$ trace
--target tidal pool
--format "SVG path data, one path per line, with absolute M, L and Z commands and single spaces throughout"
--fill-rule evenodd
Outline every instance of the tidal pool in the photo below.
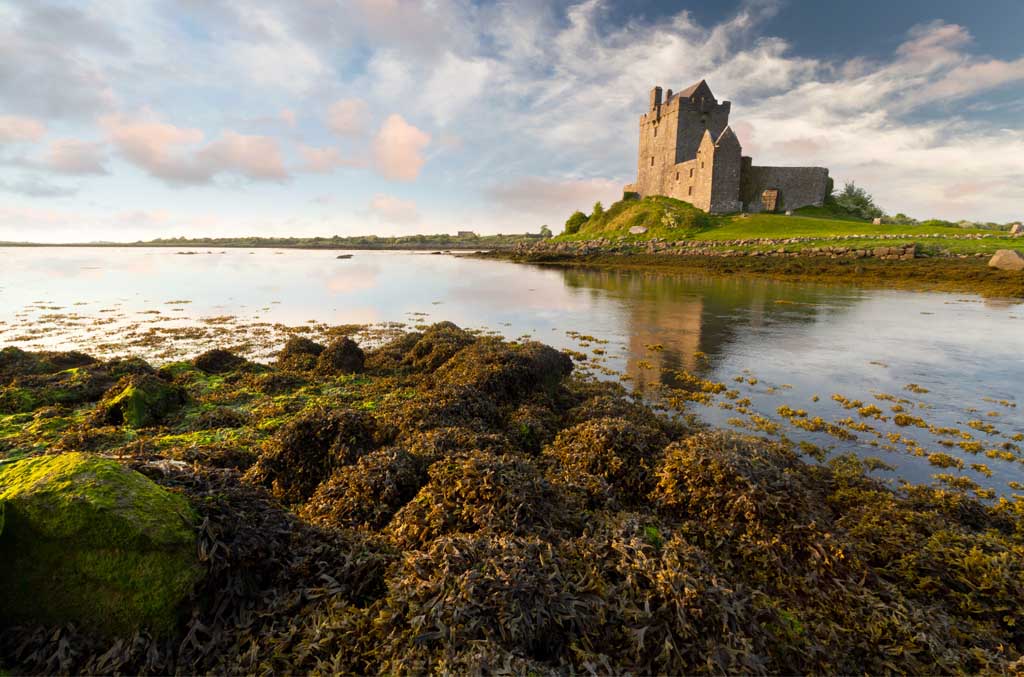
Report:
M 157 362 L 186 357 L 213 346 L 232 347 L 257 359 L 267 359 L 284 335 L 299 325 L 316 335 L 329 325 L 403 323 L 409 327 L 441 320 L 498 332 L 510 338 L 526 336 L 588 356 L 585 365 L 603 378 L 616 378 L 654 399 L 678 389 L 709 390 L 686 408 L 711 423 L 878 458 L 897 470 L 878 470 L 879 476 L 927 482 L 941 472 L 949 483 L 969 479 L 1001 495 L 1024 488 L 1024 305 L 963 295 L 877 290 L 732 277 L 542 267 L 415 252 L 352 252 L 352 259 L 337 259 L 338 251 L 138 248 L 14 248 L 0 249 L 0 346 L 15 345 L 24 349 L 77 349 L 99 356 L 132 353 Z

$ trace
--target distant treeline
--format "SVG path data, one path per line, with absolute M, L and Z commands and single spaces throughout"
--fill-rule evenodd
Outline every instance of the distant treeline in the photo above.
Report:
M 383 237 L 373 235 L 345 237 L 276 237 L 164 238 L 126 243 L 104 242 L 51 244 L 25 243 L 0 243 L 5 246 L 93 246 L 184 247 L 293 248 L 316 249 L 468 249 L 509 247 L 521 242 L 537 240 L 549 236 L 549 233 L 500 234 L 491 235 L 462 234 L 458 235 L 442 234 Z

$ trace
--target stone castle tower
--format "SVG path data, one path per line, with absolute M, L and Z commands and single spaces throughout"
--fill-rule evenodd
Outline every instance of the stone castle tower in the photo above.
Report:
M 641 116 L 637 182 L 625 187 L 625 191 L 645 196 L 662 195 L 684 200 L 703 210 L 715 213 L 789 210 L 808 205 L 822 205 L 830 187 L 828 169 L 821 167 L 775 167 L 753 166 L 751 158 L 742 155 L 741 145 L 728 124 L 731 105 L 729 101 L 718 102 L 705 81 L 701 81 L 677 93 L 669 89 L 663 98 L 662 87 L 656 87 L 651 91 L 649 110 Z

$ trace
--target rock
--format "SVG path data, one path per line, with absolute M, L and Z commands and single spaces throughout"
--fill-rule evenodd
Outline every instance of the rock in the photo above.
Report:
M 246 364 L 246 360 L 224 349 L 212 349 L 201 354 L 193 359 L 192 364 L 197 368 L 207 374 L 219 374 L 233 371 Z
M 791 210 L 786 210 L 785 213 L 786 216 L 791 216 L 795 213 Z
M 647 232 L 647 228 L 643 226 L 634 226 L 629 228 L 629 234 L 636 235 L 644 234 Z
M 995 252 L 989 261 L 987 266 L 1001 270 L 1016 271 L 1024 270 L 1024 259 L 1019 252 L 1012 250 L 1002 249 Z
M 1024 234 L 1024 226 L 1020 223 L 1016 223 L 1011 226 L 1010 233 L 1012 235 L 1019 235 Z
M 100 423 L 108 425 L 126 425 L 136 428 L 154 425 L 185 402 L 185 395 L 182 389 L 150 374 L 137 374 L 123 377 L 107 391 L 97 408 L 96 416 Z
M 33 457 L 0 465 L 0 504 L 7 516 L 0 524 L 0 608 L 0 625 L 24 622 L 54 625 L 73 622 L 101 634 L 130 634 L 143 627 L 157 634 L 170 634 L 178 624 L 180 607 L 204 573 L 197 554 L 195 524 L 197 518 L 184 498 L 166 490 L 140 474 L 110 460 L 76 452 Z
M 316 371 L 320 374 L 327 375 L 348 374 L 359 373 L 364 370 L 365 356 L 361 348 L 350 338 L 346 337 L 330 343 L 317 359 Z
M 880 225 L 882 224 L 882 220 L 880 217 L 877 217 L 873 218 L 872 223 L 874 225 Z
M 298 371 L 307 371 L 315 368 L 319 356 L 326 348 L 306 337 L 298 336 L 293 336 L 286 341 L 285 345 L 277 355 L 276 366 L 280 369 Z
M 345 260 L 353 258 L 353 254 L 342 254 L 336 256 L 336 259 L 343 260 Z

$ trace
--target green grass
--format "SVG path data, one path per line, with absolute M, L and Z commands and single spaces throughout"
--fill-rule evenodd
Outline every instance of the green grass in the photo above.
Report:
M 820 240 L 786 246 L 790 251 L 808 247 L 842 244 L 826 239 L 837 237 L 902 235 L 901 239 L 853 239 L 850 244 L 862 248 L 917 243 L 926 251 L 944 249 L 958 253 L 989 253 L 1002 248 L 1024 250 L 1024 240 L 996 231 L 940 225 L 912 225 L 876 224 L 845 214 L 834 206 L 800 208 L 792 217 L 780 214 L 709 215 L 685 202 L 667 197 L 655 196 L 617 202 L 600 216 L 589 219 L 575 235 L 558 235 L 558 241 L 577 241 L 601 238 L 643 241 L 659 238 L 669 241 L 688 240 L 707 241 L 711 246 L 721 241 L 745 239 L 821 238 Z M 949 235 L 987 234 L 1000 236 L 977 240 L 926 237 L 934 234 Z M 648 229 L 644 234 L 631 235 L 628 230 L 634 226 L 642 226 Z M 756 249 L 755 244 L 744 248 Z

